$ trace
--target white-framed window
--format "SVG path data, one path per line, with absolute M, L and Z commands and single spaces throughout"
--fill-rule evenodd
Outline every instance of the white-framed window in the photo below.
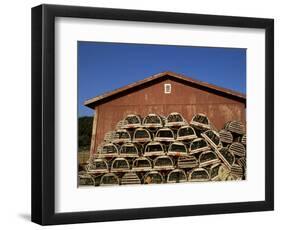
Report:
M 171 84 L 164 84 L 164 90 L 165 94 L 170 94 L 171 92 Z

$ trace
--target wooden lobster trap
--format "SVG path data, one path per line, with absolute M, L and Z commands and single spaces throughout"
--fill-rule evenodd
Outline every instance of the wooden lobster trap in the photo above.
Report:
M 142 126 L 146 128 L 159 128 L 163 127 L 163 123 L 162 119 L 159 115 L 155 114 L 148 114 L 143 120 Z
M 241 180 L 242 180 L 242 178 L 237 176 L 233 174 L 229 174 L 225 179 L 227 181 Z
M 230 169 L 224 164 L 223 163 L 219 166 L 218 173 L 218 179 L 219 181 L 223 181 L 227 180 L 227 179 L 231 173 Z
M 205 114 L 199 113 L 195 115 L 194 115 L 190 123 L 190 125 L 191 125 L 196 128 L 202 130 L 212 129 L 211 128 L 211 124 L 208 117 Z
M 118 148 L 115 144 L 111 143 L 107 143 L 102 146 L 101 146 L 98 156 L 99 158 L 103 158 L 116 157 L 118 156 Z
M 245 169 L 246 167 L 246 158 L 244 157 L 242 157 L 236 160 L 237 164 Z
M 209 150 L 210 148 L 208 144 L 205 139 L 201 138 L 196 138 L 198 139 L 194 139 L 191 143 L 189 147 L 189 152 L 190 154 L 194 154 Z
M 213 148 L 217 148 L 221 146 L 220 138 L 219 133 L 215 132 L 217 131 L 212 130 L 208 130 L 201 134 L 201 135 Z
M 217 164 L 213 164 L 210 168 L 209 173 L 210 171 L 209 175 L 210 173 L 210 179 L 213 181 L 218 181 L 220 180 L 219 175 L 219 171 L 221 164 L 222 163 L 215 163 Z
M 229 149 L 229 153 L 230 152 L 237 156 L 241 157 L 245 157 L 246 153 L 246 151 L 245 147 L 242 143 L 238 142 L 234 142 L 230 145 Z
M 243 175 L 244 175 L 243 170 L 243 168 L 239 165 L 235 163 L 234 163 L 231 168 L 231 174 L 233 175 L 238 179 L 242 179 Z
M 233 133 L 238 134 L 240 135 L 245 134 L 245 127 L 243 123 L 239 121 L 229 121 L 231 122 L 227 122 L 225 125 L 224 129 L 225 129 Z
M 233 141 L 233 136 L 231 132 L 224 129 L 223 129 L 219 131 L 219 134 L 221 142 L 227 144 L 231 144 Z
M 136 173 L 132 172 L 127 172 L 129 173 L 125 173 L 123 177 L 121 179 L 121 185 L 126 185 L 141 184 L 141 180 L 139 178 Z
M 163 128 L 159 129 L 156 133 L 155 138 L 154 136 L 154 141 L 167 142 L 171 142 L 175 140 L 174 132 L 169 128 Z
M 171 157 L 167 156 L 159 156 L 153 160 L 153 168 L 156 170 L 169 170 L 174 169 L 174 163 Z
M 79 186 L 95 186 L 95 181 L 93 177 L 91 175 L 87 174 L 79 174 Z
M 177 164 L 178 168 L 183 169 L 190 168 L 194 168 L 199 166 L 199 164 L 197 158 L 193 156 L 188 156 L 184 157 L 179 157 L 177 161 Z
M 131 137 L 129 132 L 125 129 L 119 129 L 121 130 L 117 130 L 114 134 L 114 136 L 112 141 L 113 143 L 117 143 L 117 144 L 129 142 L 131 141 Z
M 133 161 L 132 168 L 133 171 L 139 172 L 152 170 L 152 165 L 150 160 L 145 157 L 141 157 L 137 158 Z
M 125 157 L 134 158 L 139 156 L 139 151 L 135 144 L 131 143 L 124 143 L 121 147 L 119 152 L 119 156 L 121 157 Z
M 168 127 L 172 128 L 174 127 L 178 127 L 182 126 L 187 125 L 187 122 L 186 121 L 181 114 L 177 112 L 172 112 L 174 113 L 169 114 L 166 119 L 165 122 L 165 126 Z
M 240 142 L 244 145 L 246 146 L 247 140 L 247 135 L 245 134 L 240 138 Z
M 205 167 L 210 165 L 219 163 L 220 161 L 220 160 L 217 156 L 213 151 L 207 150 L 209 151 L 202 152 L 199 157 L 199 167 Z
M 125 123 L 126 122 L 122 119 L 123 120 L 118 121 L 115 127 L 115 130 L 117 130 L 124 129 L 122 128 Z
M 93 159 L 87 166 L 87 171 L 89 174 L 102 173 L 108 173 L 109 171 L 109 169 L 107 161 L 105 159 L 97 158 L 98 159 Z
M 181 142 L 174 142 L 170 144 L 168 149 L 168 153 L 167 154 L 171 156 L 186 156 L 188 155 L 186 145 Z
M 183 126 L 179 128 L 177 132 L 177 140 L 180 141 L 187 141 L 192 140 L 197 138 L 197 136 L 195 130 L 190 126 Z
M 119 178 L 113 173 L 106 173 L 108 174 L 104 174 L 101 178 L 100 182 L 100 186 L 106 186 L 119 185 Z
M 161 173 L 157 171 L 150 171 L 146 173 L 144 177 L 143 182 L 145 184 L 160 184 L 164 183 L 164 179 Z
M 172 170 L 172 171 L 168 173 L 167 179 L 167 183 L 178 183 L 187 182 L 187 177 L 184 171 L 185 170 L 179 169 L 176 169 Z
M 123 129 L 126 129 L 137 128 L 141 127 L 142 124 L 140 116 L 134 114 L 131 114 L 127 115 L 122 126 Z
M 126 172 L 130 171 L 130 165 L 127 159 L 119 157 L 114 159 L 111 165 L 111 172 Z
M 210 176 L 207 170 L 203 168 L 197 168 L 193 169 L 190 173 L 188 177 L 188 181 L 193 182 L 203 182 L 208 181 L 210 180 Z
M 220 149 L 215 148 L 215 151 L 218 157 L 219 157 L 229 170 L 230 170 L 232 165 L 234 164 L 235 160 L 235 156 L 230 152 L 229 152 L 227 148 L 224 147 Z
M 113 140 L 116 132 L 114 131 L 111 131 L 107 132 L 104 136 L 104 142 L 109 143 L 111 143 Z
M 136 129 L 133 135 L 133 142 L 142 143 L 150 142 L 152 139 L 150 132 L 147 129 L 143 128 L 140 128 Z
M 164 150 L 164 146 L 159 142 L 152 142 L 148 143 L 145 147 L 144 151 L 144 155 L 145 157 L 156 156 L 163 155 L 165 154 Z

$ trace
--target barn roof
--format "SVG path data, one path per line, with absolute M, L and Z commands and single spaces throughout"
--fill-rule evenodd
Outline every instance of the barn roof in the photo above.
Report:
M 169 71 L 165 71 L 151 76 L 144 79 L 125 86 L 117 89 L 92 98 L 85 101 L 84 105 L 94 109 L 98 105 L 102 104 L 115 98 L 126 95 L 132 92 L 153 84 L 160 82 L 167 79 L 171 79 L 188 85 L 221 95 L 241 102 L 246 103 L 246 95 L 235 91 L 224 88 L 205 82 L 194 79 L 186 76 Z

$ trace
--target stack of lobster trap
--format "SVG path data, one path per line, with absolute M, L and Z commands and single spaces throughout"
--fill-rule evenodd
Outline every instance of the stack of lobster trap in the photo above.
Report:
M 218 132 L 205 114 L 195 114 L 189 124 L 180 113 L 174 112 L 165 117 L 154 114 L 149 114 L 143 118 L 137 115 L 130 114 L 123 120 L 118 123 L 115 130 L 106 134 L 104 138 L 104 143 L 98 147 L 97 153 L 90 158 L 89 162 L 84 171 L 79 172 L 80 185 L 92 185 L 96 186 L 117 185 L 144 184 L 178 183 L 187 181 L 194 182 L 237 180 L 243 180 L 246 176 L 246 136 L 245 127 L 240 121 L 231 121 L 225 124 L 224 128 Z

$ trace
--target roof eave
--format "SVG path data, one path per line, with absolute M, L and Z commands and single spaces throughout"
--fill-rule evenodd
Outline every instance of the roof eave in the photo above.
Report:
M 170 77 L 172 77 L 195 85 L 216 91 L 223 94 L 231 96 L 246 103 L 246 95 L 235 91 L 213 85 L 209 83 L 193 79 L 192 78 L 169 71 L 165 71 L 151 76 L 142 80 L 133 83 L 128 85 L 109 92 L 103 94 L 87 100 L 84 103 L 84 105 L 90 108 L 95 109 L 95 108 L 98 104 L 102 104 L 102 101 L 107 98 L 109 99 L 112 97 L 135 87 L 140 86 L 144 84 L 160 78 L 165 76 Z

